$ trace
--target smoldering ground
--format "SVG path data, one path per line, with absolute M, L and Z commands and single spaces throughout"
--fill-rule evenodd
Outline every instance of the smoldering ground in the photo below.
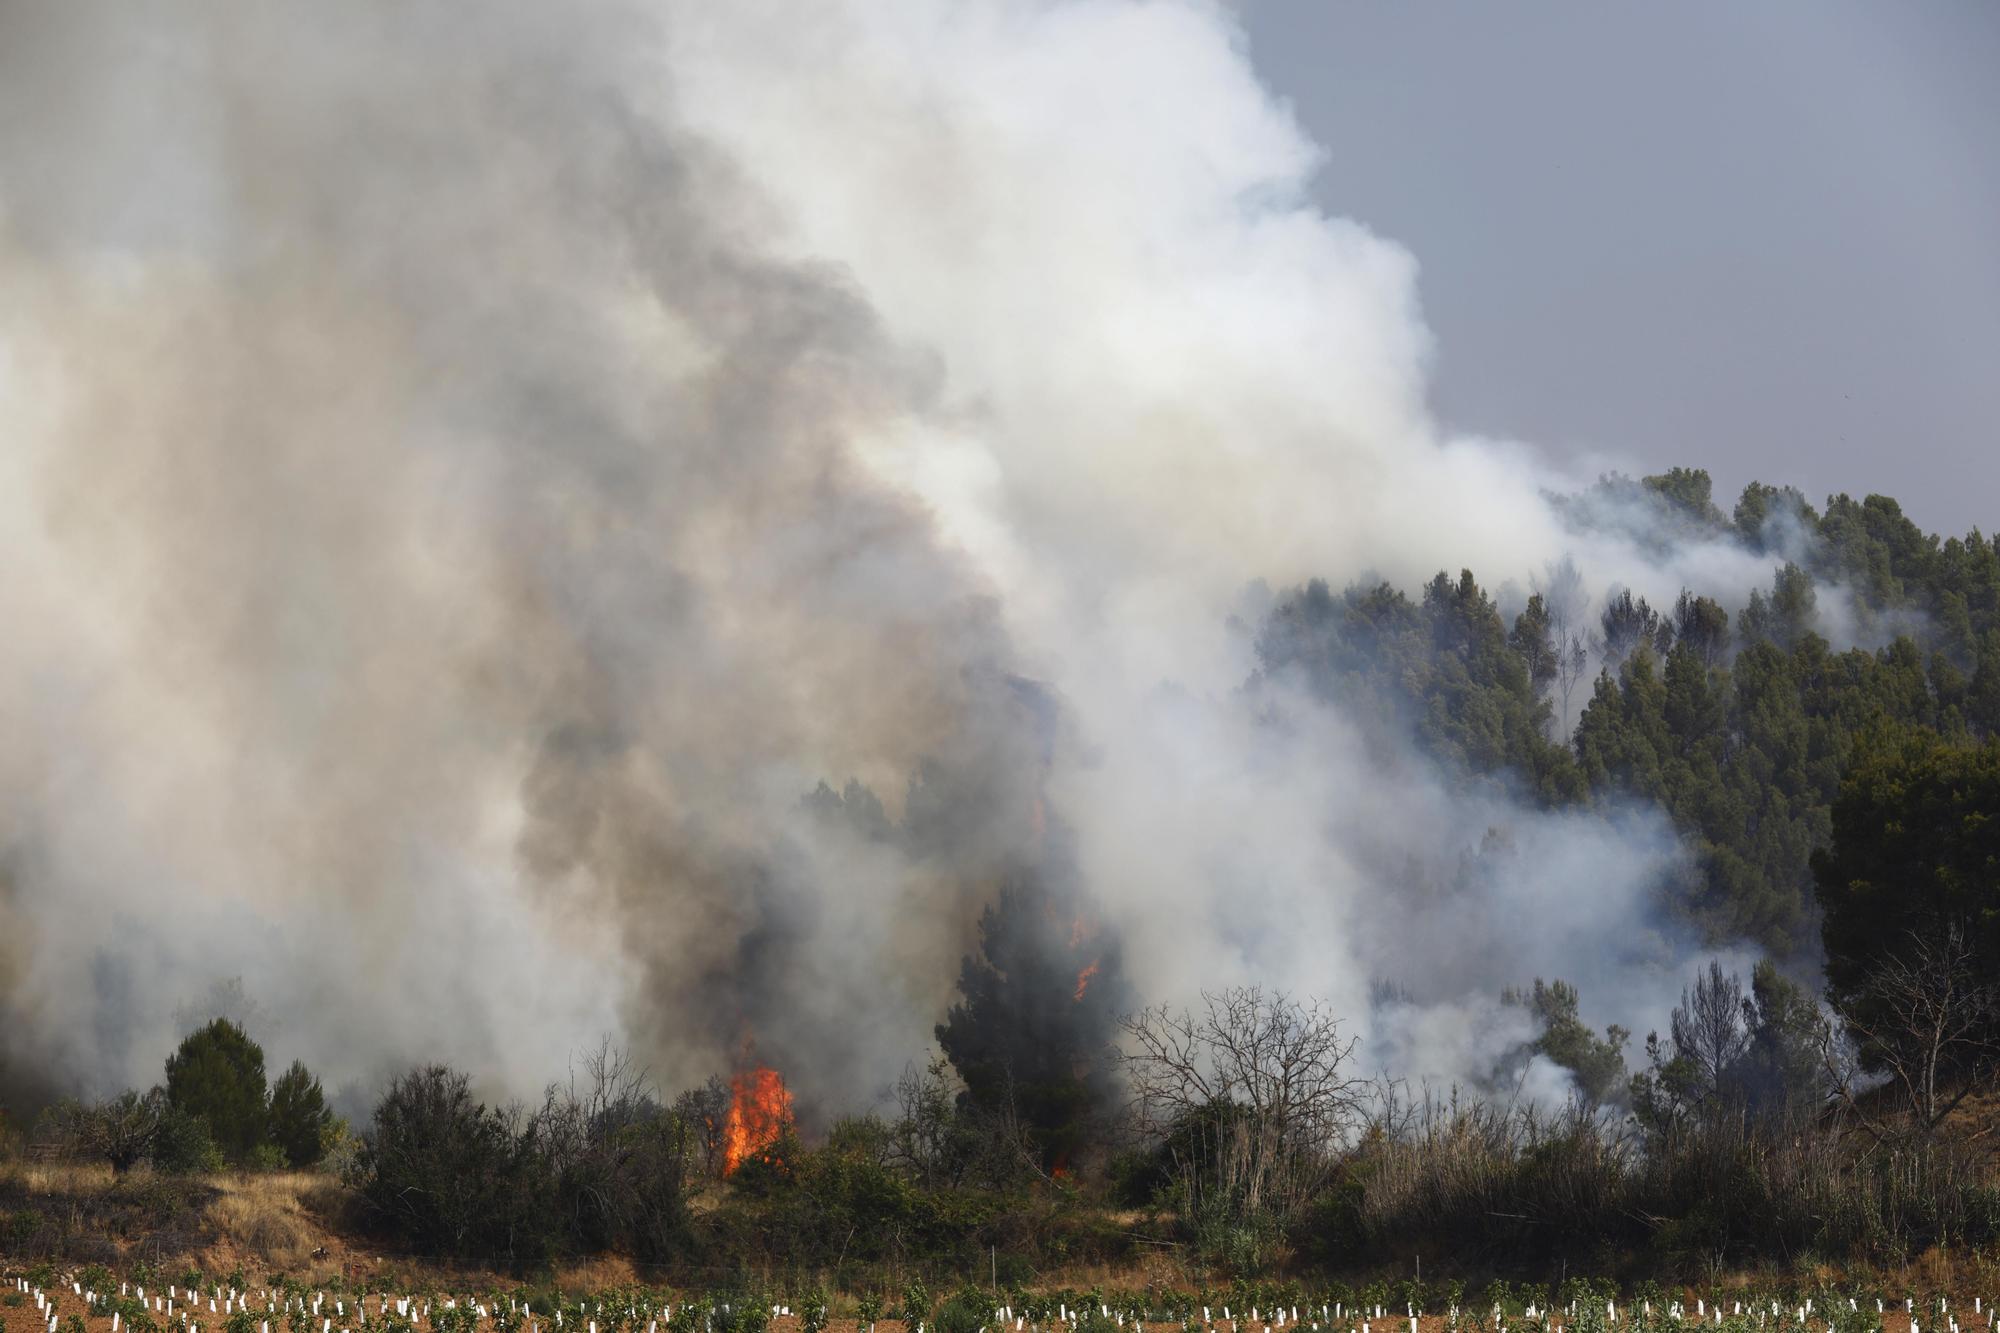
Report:
M 868 1103 L 928 1041 L 978 913 L 1009 870 L 1044 854 L 1040 801 L 1073 833 L 1075 869 L 1150 999 L 1243 979 L 1334 999 L 1367 1032 L 1369 977 L 1451 957 L 1413 1000 L 1443 1015 L 1541 973 L 1664 1011 L 1695 959 L 1652 897 L 1673 837 L 1644 810 L 1615 821 L 1547 816 L 1356 744 L 1337 708 L 1302 706 L 1283 735 L 1242 709 L 1251 637 L 1228 623 L 1246 584 L 1375 571 L 1406 581 L 1461 564 L 1520 580 L 1573 552 L 1602 588 L 1767 583 L 1771 560 L 1726 544 L 1654 549 L 1617 531 L 1575 532 L 1542 498 L 1552 479 L 1524 446 L 1443 438 L 1423 403 L 1427 342 L 1408 253 L 1305 202 L 1317 152 L 1255 79 L 1226 6 L 1105 0 L 825 5 L 213 3 L 155 11 L 93 2 L 0 9 L 0 540 L 5 549 L 0 939 L 8 1063 L 89 1087 L 151 1078 L 182 1000 L 237 974 L 330 1084 L 366 1083 L 404 1061 L 445 1056 L 526 1092 L 606 1031 L 628 1040 L 669 1084 L 727 1068 L 747 1040 L 825 1104 Z M 1562 928 L 1471 942 L 1464 907 L 1502 933 L 1524 900 Z M 1478 1073 L 1478 1042 L 1407 1056 L 1430 1077 Z M 852 818 L 804 798 L 827 780 Z

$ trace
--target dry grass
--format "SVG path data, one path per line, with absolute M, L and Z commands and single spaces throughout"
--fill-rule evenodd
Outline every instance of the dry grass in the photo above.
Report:
M 20 1255 L 113 1264 L 136 1252 L 152 1257 L 175 1258 L 197 1251 L 210 1238 L 205 1212 L 218 1191 L 209 1182 L 161 1177 L 139 1170 L 119 1179 L 105 1166 L 17 1160 L 0 1168 L 0 1217 L 6 1221 L 6 1244 Z
M 33 1199 L 45 1199 L 52 1196 L 104 1192 L 114 1184 L 116 1178 L 109 1165 L 19 1160 L 0 1164 L 0 1185 Z
M 642 1284 L 643 1276 L 629 1260 L 616 1256 L 600 1256 L 560 1265 L 555 1276 L 557 1285 L 566 1290 L 601 1290 Z
M 217 1248 L 233 1249 L 240 1257 L 280 1271 L 297 1270 L 306 1265 L 316 1250 L 323 1249 L 317 1223 L 304 1204 L 305 1196 L 321 1182 L 308 1172 L 213 1177 L 210 1181 L 220 1192 L 209 1206 L 208 1217 L 219 1238 L 210 1251 L 212 1266 L 225 1267 L 214 1252 Z
M 348 1258 L 338 1234 L 351 1228 L 352 1195 L 330 1177 L 312 1173 L 223 1173 L 194 1177 L 168 1177 L 140 1167 L 120 1179 L 103 1165 L 16 1160 L 0 1163 L 0 1214 L 33 1217 L 32 1232 L 22 1231 L 28 1253 L 93 1262 L 183 1259 L 223 1272 L 239 1266 L 280 1271 L 333 1270 Z

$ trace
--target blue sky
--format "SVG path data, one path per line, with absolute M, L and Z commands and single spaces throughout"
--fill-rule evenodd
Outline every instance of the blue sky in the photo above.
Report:
M 1425 315 L 1437 339 L 1431 399 L 1452 428 L 1529 439 L 1560 459 L 1607 454 L 1648 470 L 1678 463 L 1710 468 L 1725 510 L 1745 480 L 1792 481 L 1817 498 L 1835 490 L 1894 494 L 1927 529 L 2000 528 L 2000 5 L 1944 0 L 1895 5 L 1842 0 L 1762 0 L 1758 3 L 1463 5 L 1247 0 L 1242 9 L 1254 61 L 1328 153 L 1318 184 L 1323 204 L 1407 245 L 1419 260 Z

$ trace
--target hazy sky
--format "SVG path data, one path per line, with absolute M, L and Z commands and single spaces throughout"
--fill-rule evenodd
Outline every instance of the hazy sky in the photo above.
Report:
M 1453 428 L 1530 439 L 1560 457 L 1609 453 L 1651 470 L 1679 462 L 1711 470 L 1725 512 L 1745 480 L 1793 481 L 1817 500 L 1833 490 L 1894 494 L 1926 529 L 2000 528 L 2000 5 L 1984 0 L 1759 0 L 1753 4 L 1474 4 L 1245 0 L 1253 59 L 1328 152 L 1319 187 L 1325 205 L 1409 246 L 1421 265 L 1421 297 L 1436 340 L 1433 403 Z

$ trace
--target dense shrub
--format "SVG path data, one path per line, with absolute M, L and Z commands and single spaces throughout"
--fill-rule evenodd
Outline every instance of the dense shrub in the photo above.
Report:
M 1787 1261 L 1800 1254 L 1858 1259 L 1923 1250 L 1946 1241 L 1981 1244 L 2000 1236 L 2000 1200 L 1972 1151 L 1944 1140 L 1884 1145 L 1844 1134 L 1836 1120 L 1804 1125 L 1737 1114 L 1687 1122 L 1641 1146 L 1620 1122 L 1572 1110 L 1552 1116 L 1475 1105 L 1422 1111 L 1402 1132 L 1376 1135 L 1349 1163 L 1345 1187 L 1325 1200 L 1306 1239 L 1315 1259 L 1355 1261 L 1443 1251 L 1470 1263 L 1539 1266 L 1560 1261 L 1597 1267 L 1638 1256 L 1664 1271 L 1686 1271 L 1710 1262 Z
M 550 1096 L 524 1129 L 533 1159 L 561 1221 L 564 1245 L 584 1253 L 616 1248 L 650 1263 L 682 1255 L 690 1245 L 691 1223 L 687 1205 L 689 1164 L 704 1151 L 698 1131 L 681 1117 L 664 1108 L 639 1079 L 605 1049 L 590 1060 L 586 1086 Z
M 474 1099 L 467 1075 L 434 1065 L 395 1079 L 376 1110 L 354 1170 L 362 1192 L 387 1230 L 422 1253 L 503 1265 L 517 1272 L 542 1269 L 560 1254 L 618 1250 L 653 1263 L 679 1258 L 692 1243 L 687 1180 L 689 1159 L 699 1152 L 693 1131 L 634 1080 L 601 1065 L 591 1088 L 549 1097 L 537 1113 L 490 1107 Z
M 512 1117 L 473 1098 L 468 1076 L 441 1066 L 428 1066 L 395 1078 L 375 1110 L 364 1157 L 364 1194 L 392 1232 L 422 1252 L 445 1257 L 501 1262 L 516 1270 L 538 1266 L 549 1258 L 553 1238 L 534 1220 L 549 1216 L 546 1208 L 523 1206 L 544 1182 Z
M 152 1142 L 151 1161 L 156 1170 L 176 1174 L 220 1171 L 224 1164 L 221 1152 L 210 1133 L 205 1118 L 169 1105 L 163 1111 Z
M 129 1090 L 90 1110 L 85 1121 L 85 1133 L 93 1152 L 111 1165 L 115 1174 L 122 1175 L 149 1155 L 165 1108 L 164 1096 L 157 1089 L 148 1095 Z
M 991 1322 L 997 1302 L 991 1294 L 977 1287 L 966 1285 L 959 1288 L 938 1307 L 933 1327 L 940 1333 L 978 1333 Z

